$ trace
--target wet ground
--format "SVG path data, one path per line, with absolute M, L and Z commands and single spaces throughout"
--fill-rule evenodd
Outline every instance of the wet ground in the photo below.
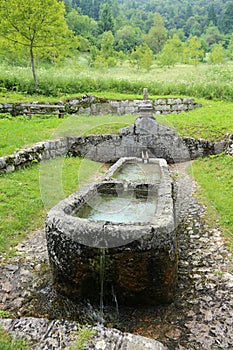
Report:
M 179 219 L 178 227 L 179 257 L 179 268 L 177 293 L 172 304 L 153 308 L 124 308 L 119 305 L 119 317 L 115 308 L 105 308 L 106 326 L 141 335 L 159 340 L 171 350 L 192 349 L 233 349 L 233 280 L 231 254 L 227 251 L 224 239 L 218 227 L 211 227 L 205 223 L 206 209 L 198 203 L 192 194 L 195 188 L 195 183 L 186 172 L 186 164 L 181 164 L 170 169 L 177 180 L 177 202 L 176 207 Z M 76 305 L 65 298 L 57 295 L 52 287 L 51 274 L 49 269 L 44 229 L 33 233 L 22 243 L 17 246 L 17 255 L 11 258 L 1 257 L 0 294 L 0 310 L 7 312 L 9 317 L 15 318 L 32 316 L 53 319 L 65 318 L 71 320 L 76 319 L 86 324 L 95 322 L 98 317 L 98 312 L 89 305 Z M 66 334 L 67 344 L 69 339 Z

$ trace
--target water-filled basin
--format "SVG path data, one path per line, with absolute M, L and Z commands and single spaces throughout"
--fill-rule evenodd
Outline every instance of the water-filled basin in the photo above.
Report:
M 155 183 L 159 181 L 161 176 L 161 171 L 159 163 L 148 163 L 136 162 L 132 160 L 133 161 L 127 161 L 122 164 L 119 168 L 113 175 L 114 180 L 115 179 L 132 182 L 138 182 L 151 183 L 151 182 Z
M 156 159 L 150 160 L 149 164 L 142 164 L 141 159 L 131 158 L 123 158 L 113 165 L 106 174 L 104 181 L 87 185 L 58 204 L 48 212 L 45 225 L 48 250 L 50 262 L 52 269 L 54 286 L 59 292 L 76 299 L 87 299 L 93 301 L 99 301 L 100 254 L 104 249 L 106 258 L 104 298 L 109 300 L 113 299 L 112 290 L 120 303 L 131 304 L 155 305 L 172 301 L 176 287 L 177 277 L 177 246 L 175 220 L 172 190 L 172 182 L 166 161 L 162 159 Z M 139 169 L 140 177 L 134 175 Z M 143 179 L 143 174 L 147 174 Z
M 129 188 L 121 184 L 117 184 L 110 189 L 106 190 L 104 186 L 98 188 L 95 194 L 74 213 L 74 215 L 80 218 L 85 218 L 92 220 L 109 221 L 115 223 L 139 223 L 152 222 L 156 214 L 157 206 L 157 200 L 158 198 L 156 188 L 153 189 L 148 187 L 143 189 L 139 188 Z

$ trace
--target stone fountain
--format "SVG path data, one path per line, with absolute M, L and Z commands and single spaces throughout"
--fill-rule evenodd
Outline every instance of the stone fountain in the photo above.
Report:
M 88 185 L 62 201 L 48 212 L 46 220 L 46 233 L 49 257 L 53 275 L 54 288 L 73 299 L 97 302 L 101 299 L 110 302 L 114 300 L 122 304 L 131 305 L 135 304 L 152 305 L 171 302 L 173 300 L 177 281 L 177 243 L 172 180 L 165 159 L 149 158 L 146 148 L 142 153 L 142 158 L 130 157 L 121 158 L 109 169 L 103 181 Z M 156 123 L 153 117 L 151 105 L 147 98 L 147 92 L 144 90 L 144 99 L 140 109 L 140 116 L 134 125 L 140 132 L 145 134 Z

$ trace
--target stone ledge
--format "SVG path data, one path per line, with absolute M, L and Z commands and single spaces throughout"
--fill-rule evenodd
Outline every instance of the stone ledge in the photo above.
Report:
M 31 343 L 30 349 L 38 350 L 59 349 L 61 348 L 67 350 L 72 346 L 74 346 L 76 341 L 75 339 L 79 329 L 79 325 L 75 322 L 63 320 L 54 320 L 50 321 L 44 318 L 39 318 L 27 317 L 29 318 L 13 319 L 0 319 L 0 324 L 2 328 L 6 330 L 14 336 L 25 339 Z M 128 333 L 123 333 L 116 329 L 112 329 L 98 326 L 93 328 L 87 327 L 93 330 L 94 336 L 87 343 L 84 348 L 84 350 L 111 350 L 116 349 L 135 350 L 139 349 L 158 350 L 167 350 L 167 348 L 163 346 L 163 344 L 155 340 L 141 336 Z
M 47 102 L 43 103 L 36 102 L 28 103 L 6 103 L 0 104 L 0 113 L 9 113 L 13 116 L 21 115 L 46 114 L 58 114 L 59 117 L 63 117 L 64 113 L 68 113 L 96 115 L 106 115 L 111 114 L 118 115 L 131 114 L 138 115 L 139 107 L 143 100 L 110 100 L 89 95 L 82 95 L 84 96 L 63 102 L 61 101 L 56 104 Z M 158 114 L 177 113 L 186 112 L 199 106 L 194 100 L 193 98 L 165 98 L 161 99 L 148 100 L 152 103 L 153 113 Z

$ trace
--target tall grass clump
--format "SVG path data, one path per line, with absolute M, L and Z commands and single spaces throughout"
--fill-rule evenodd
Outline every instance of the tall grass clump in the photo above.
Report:
M 233 64 L 228 64 L 216 67 L 205 64 L 201 64 L 197 67 L 185 65 L 179 65 L 169 69 L 164 69 L 154 66 L 151 72 L 139 71 L 131 67 L 126 63 L 122 66 L 98 70 L 85 65 L 79 66 L 68 61 L 62 66 L 50 66 L 38 68 L 39 89 L 41 94 L 45 96 L 58 96 L 62 94 L 71 94 L 98 91 L 106 92 L 111 91 L 115 91 L 119 93 L 136 94 L 142 93 L 143 87 L 147 87 L 150 94 L 157 95 L 183 95 L 209 99 L 233 101 Z M 0 70 L 0 88 L 6 88 L 7 90 L 23 92 L 30 94 L 34 93 L 34 84 L 29 67 L 13 67 L 5 65 Z

